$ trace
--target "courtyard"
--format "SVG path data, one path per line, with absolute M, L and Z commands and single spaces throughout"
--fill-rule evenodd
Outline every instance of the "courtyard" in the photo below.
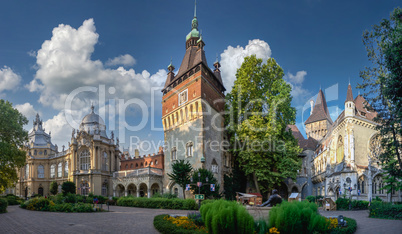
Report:
M 17 206 L 8 206 L 8 213 L 0 214 L 0 233 L 158 233 L 153 226 L 153 217 L 160 214 L 170 214 L 185 215 L 191 211 L 181 210 L 175 210 L 153 209 L 110 206 L 110 212 L 94 213 L 60 213 L 31 211 L 22 209 Z M 368 210 L 361 211 L 320 211 L 323 216 L 335 216 L 341 214 L 356 220 L 358 227 L 356 233 L 400 233 L 402 229 L 402 221 L 395 220 L 373 219 L 368 217 Z M 263 210 L 259 212 L 250 212 L 256 218 L 262 216 L 267 217 L 269 210 Z

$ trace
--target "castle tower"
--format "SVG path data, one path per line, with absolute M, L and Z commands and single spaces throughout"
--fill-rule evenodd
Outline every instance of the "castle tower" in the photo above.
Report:
M 345 103 L 345 117 L 354 116 L 355 114 L 355 105 L 352 90 L 350 83 L 349 82 L 347 93 L 347 97 Z
M 210 170 L 215 173 L 217 179 L 221 185 L 223 180 L 222 169 L 222 161 L 223 153 L 219 147 L 212 148 L 209 143 L 213 142 L 217 142 L 221 143 L 223 139 L 223 117 L 221 113 L 224 111 L 224 88 L 219 70 L 220 66 L 219 61 L 215 62 L 213 72 L 208 66 L 204 49 L 205 44 L 203 40 L 202 36 L 198 30 L 198 21 L 195 10 L 193 19 L 191 23 L 191 31 L 186 37 L 186 41 L 185 46 L 186 50 L 179 70 L 177 74 L 173 73 L 175 68 L 171 63 L 168 67 L 168 73 L 164 88 L 162 90 L 163 95 L 162 100 L 162 120 L 164 129 L 165 149 L 164 192 L 179 193 L 179 197 L 183 197 L 182 190 L 179 186 L 172 183 L 167 174 L 171 172 L 172 163 L 177 160 L 184 159 L 190 162 L 194 169 L 203 168 Z
M 333 123 L 329 113 L 326 101 L 325 96 L 322 90 L 320 89 L 318 93 L 316 101 L 310 116 L 309 117 L 305 122 L 306 131 L 307 137 L 311 137 L 316 140 L 319 141 L 327 134 L 329 128 L 332 124 Z M 312 107 L 313 103 L 311 102 Z

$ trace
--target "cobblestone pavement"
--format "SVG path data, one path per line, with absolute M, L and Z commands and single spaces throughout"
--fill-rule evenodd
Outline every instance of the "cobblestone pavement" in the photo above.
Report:
M 22 209 L 17 206 L 8 206 L 8 213 L 0 214 L 0 234 L 7 233 L 152 233 L 158 233 L 153 226 L 153 217 L 160 214 L 186 214 L 190 211 L 136 208 L 111 206 L 110 212 L 94 213 L 66 213 L 46 212 L 30 211 Z M 395 233 L 402 234 L 402 221 L 398 220 L 389 220 L 368 218 L 368 210 L 363 211 L 319 211 L 324 216 L 337 216 L 341 214 L 356 220 L 358 226 L 356 234 L 383 233 L 390 234 Z M 267 218 L 269 210 L 260 210 L 251 212 L 255 218 L 262 217 Z
M 357 223 L 357 229 L 356 234 L 382 233 L 387 234 L 402 234 L 402 220 L 390 220 L 384 219 L 368 218 L 369 212 L 368 210 L 362 210 L 360 211 L 320 211 L 321 215 L 326 216 L 334 216 L 343 215 L 343 216 L 355 219 Z
M 17 206 L 8 206 L 8 213 L 0 214 L 0 234 L 7 233 L 76 233 L 148 233 L 146 234 L 158 233 L 153 226 L 153 217 L 160 214 L 186 214 L 190 211 L 174 210 L 151 209 L 124 207 L 110 206 L 110 212 L 88 213 L 67 213 L 45 212 L 31 211 L 20 208 Z

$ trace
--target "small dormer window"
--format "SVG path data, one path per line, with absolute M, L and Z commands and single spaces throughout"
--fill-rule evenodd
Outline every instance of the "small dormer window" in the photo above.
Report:
M 361 114 L 361 116 L 365 117 L 366 115 L 366 113 L 362 111 Z

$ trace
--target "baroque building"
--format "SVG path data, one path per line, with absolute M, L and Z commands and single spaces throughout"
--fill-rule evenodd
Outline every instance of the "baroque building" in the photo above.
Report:
M 77 194 L 86 195 L 91 192 L 98 195 L 109 196 L 113 196 L 112 185 L 112 179 L 113 172 L 118 171 L 120 167 L 120 151 L 118 147 L 119 141 L 115 143 L 113 131 L 110 138 L 106 135 L 106 126 L 101 117 L 94 112 L 94 108 L 92 105 L 91 112 L 83 118 L 77 132 L 73 130 L 71 140 L 68 144 L 68 149 L 63 145 L 61 150 L 51 142 L 51 133 L 46 133 L 42 125 L 42 121 L 37 113 L 33 124 L 33 128 L 28 136 L 29 140 L 23 149 L 27 152 L 26 164 L 23 168 L 19 169 L 19 180 L 15 189 L 15 194 L 25 198 L 34 194 L 39 194 L 45 196 L 50 196 L 49 186 L 52 181 L 58 182 L 58 191 L 61 192 L 61 184 L 66 181 L 72 181 L 76 184 Z
M 179 186 L 170 181 L 167 174 L 172 172 L 172 164 L 177 160 L 184 159 L 190 162 L 194 169 L 203 168 L 211 170 L 215 175 L 220 185 L 223 181 L 223 175 L 228 169 L 228 156 L 224 154 L 221 144 L 224 139 L 224 120 L 222 114 L 224 107 L 225 88 L 222 81 L 220 70 L 220 64 L 217 60 L 214 64 L 215 69 L 212 71 L 208 66 L 204 49 L 205 44 L 203 40 L 202 36 L 198 30 L 198 21 L 195 10 L 193 19 L 191 23 L 191 30 L 186 37 L 185 46 L 185 54 L 177 74 L 174 73 L 175 68 L 171 63 L 168 67 L 169 72 L 163 89 L 162 106 L 162 120 L 164 131 L 165 146 L 164 171 L 163 186 L 164 184 L 164 191 L 169 192 L 179 191 L 179 196 L 183 198 L 182 190 Z
M 307 140 L 301 135 L 297 134 L 298 130 L 295 126 L 292 129 L 294 136 L 299 140 L 299 144 L 303 149 L 302 155 L 305 154 L 309 157 L 303 159 L 303 168 L 298 177 L 297 181 L 291 181 L 287 183 L 288 191 L 301 192 L 304 199 L 306 195 L 311 195 L 327 197 L 331 198 L 335 201 L 339 196 L 344 195 L 353 199 L 362 200 L 370 200 L 378 196 L 383 200 L 390 201 L 392 195 L 392 201 L 402 201 L 402 196 L 401 191 L 396 192 L 392 191 L 390 195 L 380 188 L 385 186 L 383 179 L 383 172 L 378 160 L 378 155 L 381 149 L 378 131 L 374 128 L 378 125 L 373 119 L 378 115 L 374 112 L 371 112 L 365 108 L 366 102 L 363 96 L 359 95 L 354 98 L 351 85 L 349 83 L 346 98 L 344 105 L 344 109 L 333 123 L 328 111 L 327 105 L 324 94 L 320 88 L 315 104 L 311 103 L 312 109 L 311 114 L 305 123 Z M 302 147 L 308 139 L 313 143 L 304 147 Z M 307 175 L 306 180 L 301 179 L 303 173 Z M 304 169 L 307 164 L 307 171 Z M 304 186 L 308 187 L 304 191 Z M 314 139 L 315 143 L 310 138 Z

